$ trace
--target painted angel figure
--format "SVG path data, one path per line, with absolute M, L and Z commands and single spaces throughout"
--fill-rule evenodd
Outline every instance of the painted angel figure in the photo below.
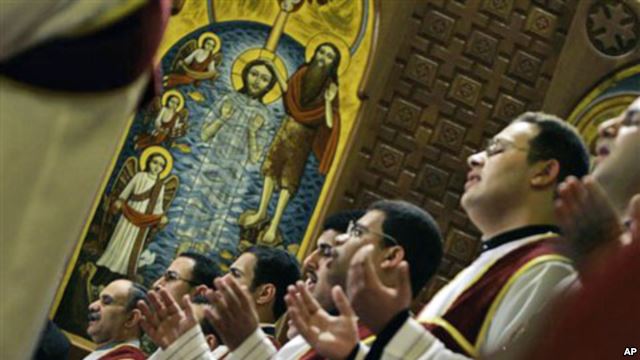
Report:
M 198 87 L 200 81 L 207 80 L 214 80 L 220 75 L 216 68 L 222 60 L 222 54 L 220 51 L 221 43 L 219 37 L 211 32 L 206 32 L 201 34 L 197 41 L 194 39 L 189 40 L 180 48 L 171 65 L 168 75 L 164 77 L 164 84 L 165 88 L 173 88 L 180 85 L 184 85 L 193 84 Z
M 109 269 L 112 273 L 124 275 L 133 280 L 136 274 L 138 261 L 141 251 L 157 230 L 168 223 L 168 219 L 165 214 L 176 194 L 179 185 L 179 181 L 176 175 L 168 176 L 172 167 L 173 158 L 167 150 L 158 146 L 153 146 L 145 149 L 140 157 L 140 168 L 138 172 L 138 160 L 134 157 L 128 158 L 120 171 L 111 191 L 110 205 L 112 213 L 120 214 L 105 251 L 95 264 Z M 114 219 L 108 219 L 103 222 L 102 231 L 107 231 Z
M 168 147 L 172 146 L 174 140 L 185 135 L 187 130 L 189 111 L 184 108 L 184 97 L 178 90 L 169 90 L 161 98 L 156 98 L 152 103 L 149 110 L 145 116 L 144 123 L 150 122 L 153 118 L 153 128 L 149 133 L 138 136 L 135 140 L 134 146 L 136 150 L 155 145 L 164 145 Z

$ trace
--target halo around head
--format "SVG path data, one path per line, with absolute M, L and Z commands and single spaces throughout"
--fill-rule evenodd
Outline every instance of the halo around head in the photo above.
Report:
M 318 46 L 324 43 L 330 43 L 336 46 L 340 53 L 341 57 L 338 73 L 339 76 L 343 75 L 350 63 L 351 58 L 350 54 L 349 47 L 344 40 L 331 33 L 323 32 L 315 35 L 309 40 L 305 48 L 305 58 L 306 62 L 310 62 Z
M 212 32 L 204 32 L 199 36 L 198 41 L 198 47 L 201 48 L 204 46 L 204 42 L 208 39 L 213 39 L 215 43 L 213 50 L 214 53 L 219 51 L 219 50 L 221 46 L 221 42 L 219 36 L 218 36 Z
M 242 72 L 246 65 L 250 62 L 257 59 L 271 59 L 275 65 L 277 72 L 285 79 L 289 78 L 284 62 L 274 53 L 261 48 L 253 48 L 244 52 L 236 58 L 231 68 L 231 83 L 234 89 L 237 91 L 241 89 L 243 85 L 242 80 Z M 271 103 L 280 98 L 282 94 L 280 87 L 277 83 L 274 86 L 263 98 L 263 103 L 267 104 Z
M 140 156 L 140 167 L 141 171 L 146 171 L 147 161 L 151 156 L 158 154 L 162 156 L 166 160 L 166 164 L 164 169 L 159 175 L 160 180 L 164 178 L 171 172 L 173 164 L 173 158 L 169 151 L 164 148 L 160 146 L 150 146 L 144 150 Z
M 162 105 L 165 106 L 167 105 L 169 97 L 173 96 L 177 98 L 179 101 L 178 107 L 177 107 L 176 111 L 181 111 L 184 107 L 184 103 L 185 101 L 183 96 L 178 90 L 174 89 L 165 92 L 162 97 Z

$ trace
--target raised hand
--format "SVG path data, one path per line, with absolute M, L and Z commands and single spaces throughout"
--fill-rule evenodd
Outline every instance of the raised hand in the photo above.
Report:
M 289 286 L 288 293 L 285 297 L 291 319 L 298 331 L 316 351 L 320 355 L 330 359 L 342 359 L 347 357 L 358 343 L 357 318 L 350 306 L 347 297 L 339 286 L 332 288 L 332 297 L 340 315 L 333 316 L 323 309 L 319 304 L 309 293 L 303 283 L 299 281 L 295 286 Z
M 411 306 L 412 295 L 407 261 L 402 261 L 396 270 L 396 287 L 387 287 L 382 283 L 374 267 L 373 258 L 374 244 L 369 244 L 358 250 L 351 260 L 347 278 L 347 294 L 356 313 L 364 325 L 374 332 L 379 333 L 395 315 Z
M 143 315 L 141 325 L 146 334 L 151 338 L 154 343 L 164 349 L 168 347 L 182 335 L 198 324 L 188 295 L 185 295 L 182 300 L 182 306 L 180 307 L 173 297 L 164 288 L 157 292 L 153 290 L 149 291 L 148 296 L 150 306 L 143 301 L 139 301 L 137 306 Z
M 555 204 L 556 214 L 564 235 L 569 242 L 577 261 L 581 260 L 599 246 L 619 239 L 623 231 L 620 219 L 605 193 L 600 186 L 593 178 L 588 176 L 582 182 L 574 177 L 570 177 L 558 187 L 558 198 Z
M 246 287 L 240 285 L 230 277 L 218 278 L 214 281 L 217 290 L 208 290 L 206 296 L 213 305 L 213 308 L 205 310 L 205 316 L 213 325 L 223 342 L 232 352 L 240 346 L 244 340 L 248 337 L 258 328 L 259 320 L 255 305 Z
M 336 96 L 338 92 L 338 87 L 335 83 L 331 82 L 328 87 L 325 91 L 324 96 L 326 101 L 333 101 L 333 100 Z

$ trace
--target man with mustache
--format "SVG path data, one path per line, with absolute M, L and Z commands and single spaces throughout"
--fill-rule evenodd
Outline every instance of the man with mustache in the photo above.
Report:
M 287 114 L 270 147 L 262 166 L 262 173 L 265 178 L 260 205 L 257 210 L 247 210 L 239 219 L 240 226 L 249 227 L 256 226 L 266 220 L 269 203 L 275 188 L 280 190 L 277 206 L 270 224 L 261 240 L 268 245 L 276 240 L 277 229 L 284 211 L 289 201 L 295 194 L 304 171 L 304 166 L 312 150 L 319 162 L 319 172 L 324 175 L 329 172 L 337 147 L 340 128 L 338 85 L 338 71 L 341 55 L 337 47 L 329 42 L 318 45 L 310 62 L 302 65 L 290 78 L 286 83 L 275 70 L 278 82 L 284 94 L 283 99 L 285 110 Z
M 146 289 L 140 285 L 124 279 L 119 279 L 110 283 L 101 291 L 99 299 L 90 304 L 88 317 L 89 323 L 87 331 L 93 342 L 97 343 L 97 349 L 88 355 L 84 360 L 106 360 L 127 359 L 140 360 L 147 358 L 140 348 L 139 340 L 142 335 L 141 322 L 142 316 L 140 311 L 135 307 L 140 302 L 147 302 Z

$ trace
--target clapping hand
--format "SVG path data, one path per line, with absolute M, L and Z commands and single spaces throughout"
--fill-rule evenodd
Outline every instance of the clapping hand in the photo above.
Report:
M 205 316 L 213 325 L 223 342 L 232 352 L 240 346 L 244 340 L 252 334 L 258 328 L 259 320 L 255 305 L 246 287 L 239 284 L 231 277 L 217 278 L 214 283 L 217 290 L 208 290 L 206 296 L 214 306 L 210 309 L 205 309 Z
M 570 177 L 558 187 L 558 198 L 555 204 L 556 215 L 565 237 L 569 242 L 571 248 L 577 260 L 581 260 L 599 246 L 603 244 L 618 240 L 623 232 L 623 228 L 616 212 L 600 185 L 592 177 L 586 176 L 582 182 L 574 177 Z
M 347 279 L 347 293 L 354 309 L 360 319 L 371 331 L 378 333 L 400 312 L 409 308 L 412 300 L 412 294 L 407 262 L 403 261 L 399 264 L 398 268 L 394 269 L 396 277 L 395 287 L 389 287 L 382 283 L 374 267 L 373 259 L 374 245 L 369 244 L 358 250 L 351 261 Z
M 339 314 L 335 316 L 331 315 L 325 310 L 320 305 L 310 294 L 302 282 L 298 282 L 295 286 L 290 286 L 285 298 L 291 319 L 298 331 L 316 351 L 320 355 L 330 359 L 342 359 L 347 357 L 358 343 L 357 318 L 350 306 L 347 297 L 339 286 L 332 288 L 332 297 Z
M 153 290 L 148 292 L 149 306 L 143 301 L 139 301 L 137 305 L 138 309 L 142 312 L 143 317 L 141 325 L 146 334 L 151 338 L 154 343 L 164 349 L 168 347 L 182 335 L 198 324 L 188 295 L 185 295 L 182 300 L 182 306 L 179 306 L 173 297 L 168 293 L 166 289 L 162 289 L 157 292 Z

